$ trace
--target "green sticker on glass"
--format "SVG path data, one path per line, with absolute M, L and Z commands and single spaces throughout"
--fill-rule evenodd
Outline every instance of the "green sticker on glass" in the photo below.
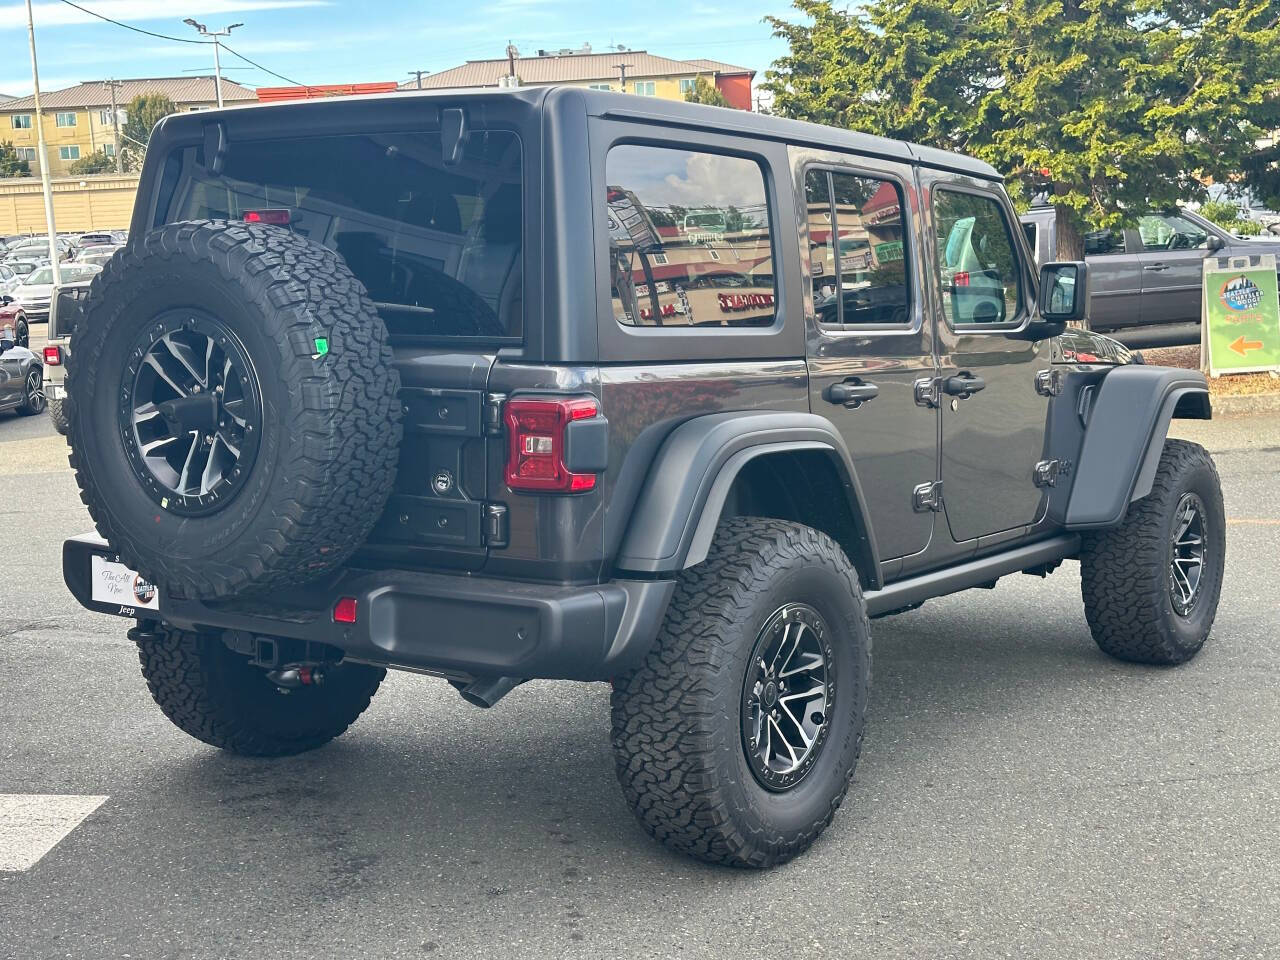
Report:
M 314 344 L 317 358 L 327 355 L 329 348 L 328 338 L 323 337 L 319 337 L 314 339 Z

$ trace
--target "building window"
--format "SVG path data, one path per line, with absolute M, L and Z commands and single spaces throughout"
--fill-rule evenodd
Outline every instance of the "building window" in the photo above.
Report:
M 592 83 L 587 85 L 589 89 L 605 91 L 610 91 L 612 88 L 610 83 Z
M 32 115 L 27 114 L 25 115 L 14 115 L 11 117 L 12 127 L 15 129 L 30 129 L 32 126 Z
M 77 115 L 73 112 L 57 112 L 55 118 L 56 127 L 74 127 L 77 123 Z
M 105 155 L 109 157 L 115 157 L 115 145 L 112 143 L 105 143 L 102 148 Z
M 36 161 L 36 148 L 32 147 L 17 147 L 16 150 L 17 159 L 32 162 Z
M 72 161 L 80 159 L 80 147 L 77 145 L 59 146 L 59 158 L 65 161 L 70 160 Z
M 679 91 L 682 97 L 692 93 L 696 88 L 696 78 L 681 78 L 679 81 Z
M 769 210 L 761 165 L 747 158 L 625 143 L 611 149 L 606 158 L 607 207 L 609 226 L 612 307 L 617 322 L 625 326 L 715 329 L 734 327 L 767 327 L 775 323 L 775 291 Z
M 656 81 L 638 81 L 633 83 L 633 91 L 636 95 L 645 96 L 656 96 Z

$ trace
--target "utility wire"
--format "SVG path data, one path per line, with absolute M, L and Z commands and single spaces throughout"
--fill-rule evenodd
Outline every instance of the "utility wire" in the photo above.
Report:
M 221 45 L 222 49 L 230 53 L 243 61 L 272 76 L 282 80 L 294 86 L 308 86 L 269 69 L 262 65 L 239 53 L 224 42 Z M 69 2 L 69 0 L 63 0 L 63 2 Z
M 213 41 L 197 40 L 188 38 L 171 36 L 154 32 L 119 21 L 79 5 L 71 0 L 59 0 L 64 4 L 88 15 L 120 27 L 145 35 L 161 39 L 177 42 L 206 45 Z
M 193 39 L 167 35 L 151 31 L 119 21 L 89 9 L 69 0 L 59 0 L 64 4 L 88 15 L 120 27 L 145 35 L 161 39 L 192 44 L 209 45 L 215 41 Z M 297 81 L 271 70 L 231 48 L 226 43 L 222 43 L 221 48 L 261 71 L 295 86 L 305 86 Z

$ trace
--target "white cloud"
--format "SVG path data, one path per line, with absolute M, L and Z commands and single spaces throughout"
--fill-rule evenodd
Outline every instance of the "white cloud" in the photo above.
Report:
M 175 30 L 188 31 L 180 22 L 183 16 L 212 16 L 245 12 L 329 6 L 329 0 L 189 0 L 176 9 L 172 0 L 86 0 L 85 7 L 106 17 L 131 23 L 142 23 L 159 20 L 172 21 Z M 41 2 L 34 5 L 33 15 L 37 30 L 45 27 L 96 22 L 103 22 L 63 3 Z M 0 6 L 0 29 L 26 28 L 25 4 L 9 3 Z

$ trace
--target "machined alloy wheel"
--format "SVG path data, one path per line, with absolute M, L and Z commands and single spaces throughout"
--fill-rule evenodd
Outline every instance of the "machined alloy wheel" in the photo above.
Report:
M 796 785 L 809 772 L 828 735 L 828 706 L 835 692 L 835 661 L 830 647 L 829 629 L 818 611 L 804 603 L 780 607 L 768 619 L 758 635 L 744 683 L 741 711 L 743 745 L 754 776 L 761 785 L 772 791 L 784 791 Z
M 30 413 L 35 414 L 43 411 L 46 403 L 46 398 L 42 385 L 42 377 L 40 371 L 33 369 L 28 375 L 26 382 L 26 398 L 25 409 Z
M 119 408 L 120 432 L 133 470 L 153 500 L 174 514 L 192 516 L 208 513 L 229 501 L 240 490 L 252 467 L 262 429 L 261 388 L 249 356 L 237 335 L 217 317 L 189 310 L 174 310 L 161 315 L 138 336 L 122 378 Z
M 1170 542 L 1170 556 L 1169 569 L 1171 602 L 1178 616 L 1189 616 L 1198 600 L 1205 566 L 1206 540 L 1206 512 L 1203 502 L 1195 493 L 1189 492 L 1182 496 L 1175 510 Z

